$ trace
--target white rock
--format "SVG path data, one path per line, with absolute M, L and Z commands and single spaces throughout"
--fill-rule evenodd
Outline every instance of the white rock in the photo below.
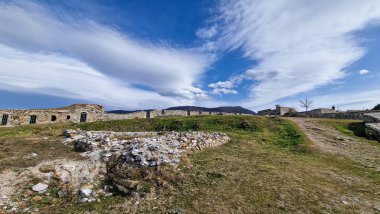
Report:
M 37 157 L 39 155 L 36 153 L 32 153 L 31 156 L 33 157 Z
M 37 192 L 42 193 L 46 191 L 48 187 L 48 185 L 43 183 L 39 183 L 35 185 L 32 187 L 33 192 L 34 191 Z
M 86 202 L 90 199 L 86 198 L 83 198 L 79 201 L 82 203 Z
M 92 196 L 91 195 L 93 191 L 91 189 L 87 188 L 83 188 L 80 190 L 80 194 L 83 196 L 87 196 L 86 197 Z

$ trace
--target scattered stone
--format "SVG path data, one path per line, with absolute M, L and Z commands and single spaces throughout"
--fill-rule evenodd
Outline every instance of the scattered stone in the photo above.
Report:
M 36 192 L 43 193 L 47 190 L 48 186 L 48 185 L 43 183 L 39 183 L 35 185 L 32 187 L 32 190 Z
M 132 198 L 137 199 L 139 199 L 139 194 L 138 193 L 133 191 L 131 194 Z
M 184 212 L 185 211 L 181 208 L 178 208 L 171 210 L 167 213 L 172 214 L 183 214 Z
M 41 165 L 39 169 L 40 172 L 46 173 L 53 172 L 55 171 L 55 167 L 51 165 L 47 164 L 43 165 Z
M 58 197 L 61 197 L 59 198 L 66 196 L 66 192 L 61 190 L 60 189 L 57 193 Z
M 378 212 L 380 212 L 380 205 L 374 205 L 374 209 Z
M 80 191 L 80 194 L 83 196 L 87 197 L 91 196 L 93 192 L 92 189 L 84 188 L 83 187 Z
M 72 138 L 79 133 L 75 130 L 69 129 L 68 129 L 66 130 L 65 130 L 63 134 L 65 137 Z
M 176 168 L 180 162 L 182 156 L 192 151 L 201 150 L 206 148 L 220 145 L 229 141 L 229 137 L 223 133 L 185 132 L 122 132 L 100 131 L 85 131 L 79 129 L 75 130 L 65 130 L 64 134 L 66 138 L 63 142 L 75 142 L 75 150 L 82 152 L 81 154 L 86 160 L 77 161 L 53 162 L 40 166 L 37 170 L 38 172 L 49 173 L 50 177 L 45 174 L 40 178 L 58 181 L 60 185 L 67 187 L 74 193 L 79 193 L 82 198 L 79 202 L 96 202 L 98 194 L 107 197 L 112 195 L 110 191 L 114 186 L 121 191 L 138 196 L 138 190 L 141 186 L 139 178 L 134 177 L 127 173 L 129 168 L 137 169 L 136 173 L 145 168 L 154 168 L 163 165 L 169 165 Z M 94 184 L 106 177 L 113 185 L 106 185 L 102 191 L 95 191 Z M 33 191 L 44 193 L 49 186 L 46 184 L 38 184 L 33 187 Z M 71 193 L 61 190 L 57 192 L 59 198 Z M 163 185 L 166 181 L 160 181 L 159 185 Z
M 42 197 L 40 196 L 34 196 L 33 199 L 35 202 L 38 202 L 42 200 Z
M 31 157 L 37 157 L 39 155 L 37 153 L 33 153 L 32 152 Z
M 87 198 L 83 198 L 79 200 L 81 201 L 79 202 L 83 203 L 88 202 L 89 199 Z

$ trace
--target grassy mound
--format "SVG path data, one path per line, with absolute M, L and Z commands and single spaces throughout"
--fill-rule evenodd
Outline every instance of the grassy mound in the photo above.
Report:
M 45 135 L 58 138 L 60 133 L 66 128 L 79 128 L 87 130 L 138 131 L 180 131 L 197 130 L 211 132 L 225 132 L 232 140 L 227 144 L 195 153 L 184 159 L 178 169 L 168 176 L 169 185 L 163 183 L 156 186 L 164 186 L 163 191 L 156 195 L 142 199 L 137 203 L 128 197 L 118 195 L 103 199 L 99 202 L 91 204 L 67 204 L 63 207 L 58 207 L 52 204 L 45 208 L 47 212 L 52 206 L 56 211 L 73 213 L 82 212 L 147 213 L 307 213 L 344 213 L 373 212 L 373 201 L 378 199 L 380 176 L 374 169 L 367 168 L 357 163 L 343 158 L 321 153 L 313 149 L 312 145 L 294 123 L 280 118 L 244 116 L 196 116 L 192 117 L 182 117 L 112 121 L 52 126 L 45 125 L 20 127 L 0 130 L 0 138 L 5 146 L 10 136 L 18 141 Z M 5 160 L 1 156 L 0 163 Z

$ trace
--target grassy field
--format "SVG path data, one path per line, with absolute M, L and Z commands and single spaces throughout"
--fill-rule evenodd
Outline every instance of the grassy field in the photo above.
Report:
M 340 132 L 346 135 L 353 137 L 365 137 L 365 123 L 361 121 L 355 120 L 348 120 L 330 119 L 323 119 L 325 120 L 321 120 L 320 123 L 326 125 L 333 127 Z
M 319 152 L 314 147 L 294 123 L 280 118 L 237 116 L 205 116 L 203 117 L 184 117 L 153 119 L 140 119 L 132 120 L 88 123 L 75 126 L 74 124 L 53 126 L 42 125 L 38 126 L 29 126 L 6 129 L 0 129 L 0 140 L 1 144 L 0 161 L 1 169 L 23 167 L 34 164 L 40 160 L 63 157 L 78 158 L 76 153 L 70 147 L 59 144 L 60 135 L 65 128 L 79 128 L 87 130 L 142 131 L 178 131 L 197 130 L 211 132 L 225 132 L 231 137 L 231 141 L 224 145 L 195 153 L 183 159 L 178 171 L 173 172 L 173 180 L 166 187 L 137 203 L 129 197 L 119 195 L 103 199 L 95 204 L 68 204 L 50 203 L 44 204 L 44 210 L 48 211 L 52 209 L 58 212 L 80 212 L 84 211 L 125 213 L 129 212 L 162 213 L 307 213 L 375 213 L 374 207 L 380 200 L 380 176 L 378 172 L 350 160 Z M 25 155 L 37 150 L 40 159 L 33 162 L 22 161 Z M 349 125 L 345 124 L 338 124 L 341 130 Z
M 365 133 L 365 124 L 363 121 L 355 120 L 349 120 L 329 119 L 324 119 L 319 121 L 320 124 L 332 127 L 334 128 L 341 133 L 347 136 L 352 137 L 364 142 L 369 143 L 376 146 L 380 146 L 379 142 L 375 140 L 369 140 L 365 138 L 366 134 Z

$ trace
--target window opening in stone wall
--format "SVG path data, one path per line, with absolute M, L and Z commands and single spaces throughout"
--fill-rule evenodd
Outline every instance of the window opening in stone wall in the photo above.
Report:
M 149 120 L 150 116 L 150 111 L 146 111 L 146 118 L 148 118 Z
M 87 120 L 87 113 L 86 112 L 82 112 L 80 116 L 80 122 L 86 122 Z
M 200 114 L 202 114 L 202 111 L 197 112 Z
M 187 116 L 190 116 L 190 110 L 187 110 Z
M 165 110 L 162 110 L 162 114 L 165 114 Z
M 67 115 L 67 120 L 70 120 L 71 116 L 69 115 Z
M 52 122 L 56 121 L 57 117 L 54 115 L 51 116 L 51 121 L 54 121 Z
M 37 116 L 35 115 L 31 115 L 30 118 L 30 124 L 36 124 L 36 122 Z
M 7 125 L 8 121 L 8 114 L 4 114 L 2 117 L 1 125 Z

